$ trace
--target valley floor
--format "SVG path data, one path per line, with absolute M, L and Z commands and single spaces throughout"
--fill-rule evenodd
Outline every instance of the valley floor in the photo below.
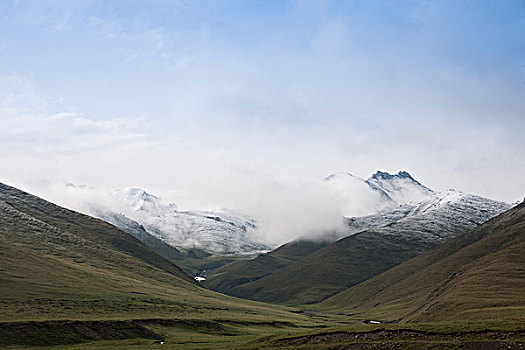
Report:
M 80 343 L 28 347 L 34 349 L 180 349 L 488 349 L 525 349 L 525 328 L 521 324 L 472 322 L 372 325 L 356 321 L 347 321 L 353 324 L 342 325 L 336 320 L 327 320 L 323 323 L 297 324 L 286 322 L 236 322 L 225 320 L 218 321 L 149 319 L 130 321 L 75 321 L 35 322 L 0 324 L 0 328 L 5 340 L 9 340 L 9 335 L 17 337 L 34 337 L 31 341 L 78 341 L 79 337 L 68 339 L 68 331 L 79 330 L 94 337 L 129 336 L 135 331 L 137 338 L 116 340 L 86 340 Z M 18 345 L 10 344 L 5 349 L 26 349 L 28 345 Z

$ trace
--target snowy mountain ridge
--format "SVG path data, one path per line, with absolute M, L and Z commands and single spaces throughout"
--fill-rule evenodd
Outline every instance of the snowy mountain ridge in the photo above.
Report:
M 365 180 L 348 173 L 332 174 L 324 179 L 328 191 L 333 191 L 345 199 L 344 218 L 347 225 L 345 231 L 327 234 L 323 239 L 336 240 L 358 232 L 395 224 L 421 236 L 415 239 L 434 239 L 447 237 L 448 233 L 470 228 L 487 220 L 511 207 L 512 205 L 452 190 L 437 193 L 416 180 L 405 170 L 393 175 L 382 171 L 378 171 Z M 209 211 L 198 210 L 184 211 L 178 209 L 176 204 L 163 202 L 162 198 L 135 187 L 119 189 L 112 192 L 113 203 L 104 208 L 99 206 L 92 210 L 92 214 L 117 226 L 124 230 L 130 230 L 129 220 L 136 222 L 148 233 L 175 247 L 189 250 L 195 248 L 200 248 L 212 253 L 253 255 L 270 250 L 269 246 L 261 242 L 256 219 L 231 210 Z M 417 228 L 413 225 L 424 225 Z
M 112 194 L 113 198 L 129 207 L 135 211 L 151 216 L 159 216 L 171 211 L 175 212 L 177 210 L 177 206 L 173 203 L 164 204 L 159 197 L 148 193 L 144 190 L 140 188 L 130 187 L 132 188 L 120 189 L 115 190 Z
M 374 187 L 374 186 L 385 192 L 392 200 L 398 204 L 404 204 L 415 201 L 421 200 L 434 193 L 434 191 L 423 185 L 412 177 L 407 171 L 400 171 L 396 174 L 392 175 L 386 172 L 378 171 L 365 181 L 366 183 Z
M 160 197 L 151 194 L 140 188 L 132 187 L 113 191 L 112 195 L 115 201 L 124 206 L 124 212 L 123 216 L 113 215 L 122 208 L 107 208 L 103 210 L 99 207 L 93 210 L 93 214 L 103 219 L 111 218 L 111 223 L 124 230 L 128 229 L 127 221 L 122 216 L 137 222 L 149 233 L 170 245 L 185 249 L 201 248 L 213 253 L 230 254 L 254 254 L 270 250 L 267 246 L 261 243 L 257 242 L 255 232 L 257 226 L 254 219 L 230 210 L 225 210 L 216 212 L 206 211 L 179 211 L 174 203 L 164 203 Z
M 410 236 L 418 240 L 441 241 L 451 238 L 450 233 L 465 231 L 478 225 L 511 208 L 511 204 L 497 201 L 451 189 L 432 194 L 420 201 L 401 205 L 389 211 L 358 217 L 346 217 L 345 220 L 351 234 L 373 229 L 385 234 L 394 234 L 400 236 Z
M 346 204 L 344 210 L 344 216 L 350 217 L 359 216 L 364 216 L 392 210 L 400 205 L 407 204 L 411 202 L 420 201 L 435 193 L 434 191 L 423 185 L 416 180 L 406 171 L 400 171 L 396 174 L 392 175 L 386 172 L 378 171 L 369 178 L 365 180 L 349 173 L 339 173 L 330 175 L 324 179 L 329 187 L 340 194 L 345 198 Z
M 414 239 L 433 240 L 439 240 L 449 238 L 451 232 L 459 232 L 473 227 L 499 214 L 513 206 L 507 203 L 500 202 L 450 189 L 442 192 L 436 192 L 417 181 L 407 171 L 400 171 L 396 174 L 378 171 L 369 178 L 365 180 L 348 173 L 333 174 L 325 179 L 331 188 L 339 191 L 345 196 L 347 203 L 344 211 L 345 221 L 349 230 L 342 233 L 332 233 L 327 239 L 336 240 L 352 234 L 372 229 L 376 229 L 385 234 L 399 234 L 406 235 L 405 231 L 414 233 Z M 392 225 L 398 225 L 395 230 L 384 228 Z

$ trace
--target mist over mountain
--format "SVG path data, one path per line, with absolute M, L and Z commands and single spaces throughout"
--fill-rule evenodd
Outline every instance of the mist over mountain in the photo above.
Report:
M 414 179 L 407 171 L 400 171 L 396 174 L 392 175 L 386 172 L 378 171 L 366 180 L 360 178 L 349 173 L 342 173 L 329 175 L 325 180 L 331 188 L 343 195 L 346 201 L 344 211 L 344 215 L 349 217 L 354 216 L 362 216 L 387 211 L 392 209 L 398 206 L 421 200 L 433 194 L 434 192 Z
M 269 247 L 257 241 L 256 228 L 256 223 L 254 219 L 232 211 L 223 210 L 218 212 L 202 211 L 179 211 L 174 203 L 164 204 L 159 197 L 152 195 L 141 189 L 135 188 L 115 190 L 112 194 L 115 201 L 126 206 L 125 214 L 140 223 L 149 233 L 173 246 L 189 249 L 196 248 L 201 248 L 214 253 L 233 254 L 256 254 L 269 249 Z M 104 208 L 96 205 L 92 210 L 95 215 L 103 219 L 111 213 L 111 208 Z M 114 224 L 120 226 L 119 221 L 114 219 Z
M 227 254 L 255 255 L 273 249 L 282 244 L 299 238 L 320 241 L 333 241 L 375 227 L 387 225 L 399 220 L 417 215 L 457 199 L 469 197 L 458 191 L 450 190 L 439 194 L 421 183 L 406 171 L 400 171 L 394 174 L 378 170 L 366 180 L 345 172 L 330 175 L 324 179 L 308 183 L 282 184 L 278 187 L 272 183 L 265 192 L 263 187 L 259 193 L 246 193 L 235 209 L 207 210 L 194 209 L 190 210 L 182 209 L 175 203 L 163 200 L 162 194 L 151 193 L 139 187 L 122 188 L 109 191 L 103 191 L 84 185 L 67 184 L 50 187 L 59 203 L 108 221 L 126 231 L 131 220 L 142 226 L 146 232 L 168 244 L 184 250 L 199 248 L 212 253 Z
M 392 212 L 385 212 L 363 217 L 347 218 L 349 232 L 355 233 L 342 238 L 332 234 L 312 238 L 320 242 L 328 240 L 334 243 L 321 245 L 307 251 L 303 257 L 291 259 L 281 264 L 260 268 L 260 258 L 247 262 L 235 262 L 224 266 L 213 272 L 206 284 L 211 288 L 234 296 L 262 301 L 298 305 L 318 302 L 356 284 L 361 282 L 460 235 L 510 208 L 510 204 L 452 190 L 444 192 L 434 193 L 420 201 L 401 205 Z M 269 260 L 275 255 L 279 256 L 279 250 L 293 251 L 293 242 L 269 254 L 265 260 Z M 298 241 L 295 249 L 303 245 Z M 243 268 L 237 268 L 241 263 Z

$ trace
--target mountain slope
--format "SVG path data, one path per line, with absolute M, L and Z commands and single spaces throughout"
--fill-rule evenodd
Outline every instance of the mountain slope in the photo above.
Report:
M 239 285 L 257 280 L 297 261 L 305 257 L 329 244 L 328 242 L 317 242 L 305 240 L 300 240 L 287 243 L 268 253 L 262 254 L 253 259 L 237 261 L 223 266 L 212 272 L 211 278 L 208 278 L 204 285 L 216 291 L 228 294 Z
M 241 257 L 228 254 L 224 255 L 220 254 L 213 254 L 199 248 L 187 249 L 180 248 L 178 249 L 146 231 L 146 229 L 136 221 L 130 219 L 124 215 L 115 213 L 103 208 L 92 206 L 90 211 L 95 216 L 117 227 L 123 231 L 130 234 L 139 240 L 159 255 L 171 262 L 182 268 L 184 272 L 192 276 L 205 276 L 208 271 L 238 260 L 245 260 Z
M 141 188 L 128 188 L 114 191 L 112 196 L 114 201 L 105 209 L 95 204 L 90 206 L 90 214 L 101 218 L 113 216 L 115 212 L 124 211 L 125 216 L 137 222 L 144 227 L 147 232 L 172 246 L 188 250 L 197 249 L 202 249 L 211 253 L 230 254 L 255 254 L 269 249 L 261 243 L 256 242 L 254 232 L 256 225 L 253 219 L 240 214 L 224 210 L 219 212 L 197 211 L 184 211 L 178 210 L 176 205 L 172 203 L 166 204 L 158 197 L 148 193 Z M 120 222 L 114 221 L 120 227 Z
M 32 195 L 0 183 L 0 199 L 3 203 L 3 208 L 5 212 L 24 220 L 36 227 L 43 227 L 54 232 L 67 232 L 75 236 L 66 235 L 75 241 L 79 239 L 88 243 L 94 241 L 103 248 L 112 250 L 131 255 L 185 280 L 192 281 L 180 268 L 161 257 L 143 245 L 140 241 L 121 231 L 115 227 L 101 220 L 98 220 L 76 212 L 65 209 Z M 20 239 L 28 239 L 24 236 L 19 236 Z M 65 235 L 59 235 L 59 237 L 65 237 Z
M 136 228 L 129 224 L 130 220 L 137 222 L 147 233 L 180 250 L 204 250 L 211 254 L 252 256 L 268 251 L 269 247 L 257 240 L 257 229 L 255 220 L 240 213 L 224 210 L 218 212 L 196 211 L 181 211 L 172 203 L 164 203 L 161 198 L 151 194 L 140 188 L 127 188 L 114 191 L 109 199 L 105 200 L 105 208 L 98 203 L 89 203 L 81 209 L 92 215 L 107 221 L 135 236 L 138 232 Z M 347 216 L 375 215 L 396 209 L 399 205 L 407 205 L 411 201 L 430 196 L 434 192 L 423 185 L 406 172 L 402 171 L 393 175 L 379 171 L 366 180 L 359 178 L 348 173 L 334 174 L 324 179 L 328 191 L 335 192 L 336 196 L 346 200 L 343 212 Z M 350 224 L 348 232 L 325 237 L 324 240 L 335 240 L 363 229 L 363 224 Z M 68 190 L 90 191 L 89 187 L 67 184 Z M 198 272 L 194 268 L 200 264 L 194 260 L 191 264 L 192 273 Z M 377 220 L 368 221 L 370 227 L 376 226 Z M 145 236 L 139 232 L 141 239 Z
M 400 220 L 382 227 L 372 229 L 340 240 L 255 281 L 241 284 L 227 290 L 227 294 L 256 300 L 291 304 L 295 305 L 318 302 L 339 292 L 374 276 L 446 241 L 489 219 L 507 209 L 510 205 L 471 195 L 464 194 L 456 191 L 437 194 L 417 206 L 417 214 Z M 232 280 L 236 277 L 231 275 Z
M 0 316 L 3 322 L 47 320 L 95 320 L 161 318 L 170 317 L 241 320 L 298 319 L 294 315 L 283 310 L 256 303 L 236 299 L 207 290 L 199 286 L 176 266 L 153 252 L 134 237 L 101 220 L 62 208 L 37 197 L 0 183 L 0 250 L 2 265 L 0 272 L 1 297 Z
M 172 246 L 166 243 L 160 239 L 148 233 L 142 225 L 135 221 L 128 218 L 122 214 L 115 213 L 101 210 L 97 217 L 117 227 L 123 231 L 130 234 L 139 240 L 145 245 L 167 260 L 175 264 L 183 258 L 184 254 Z
M 349 173 L 332 174 L 325 179 L 326 184 L 332 189 L 342 194 L 348 200 L 345 213 L 374 213 L 370 215 L 354 217 L 345 217 L 347 228 L 340 232 L 327 232 L 320 238 L 305 237 L 289 242 L 266 254 L 261 255 L 254 259 L 234 262 L 212 272 L 206 284 L 210 288 L 225 293 L 231 293 L 239 285 L 254 281 L 268 275 L 309 255 L 332 242 L 344 237 L 375 227 L 379 227 L 418 213 L 415 204 L 406 204 L 405 201 L 430 197 L 434 192 L 421 184 L 410 176 L 407 172 L 402 171 L 394 175 L 379 171 L 366 180 L 361 179 Z M 397 202 L 392 199 L 396 198 Z
M 360 284 L 350 288 L 326 300 L 319 305 L 323 308 L 336 308 L 340 311 L 344 307 L 347 312 L 377 319 L 415 321 L 464 320 L 472 319 L 525 318 L 525 202 L 516 207 L 438 247 Z

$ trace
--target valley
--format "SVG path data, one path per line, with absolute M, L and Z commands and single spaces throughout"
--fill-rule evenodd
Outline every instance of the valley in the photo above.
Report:
M 414 349 L 443 348 L 521 348 L 525 340 L 524 267 L 525 208 L 523 203 L 515 206 L 453 191 L 426 194 L 423 200 L 401 204 L 391 210 L 362 217 L 347 217 L 348 235 L 342 239 L 328 232 L 324 240 L 298 239 L 254 258 L 213 253 L 204 249 L 188 250 L 171 245 L 151 234 L 139 223 L 122 215 L 107 216 L 105 221 L 69 210 L 12 187 L 0 184 L 0 254 L 1 258 L 0 343 L 6 349 L 135 349 L 160 347 L 171 349 L 329 349 L 341 347 L 361 349 L 404 348 Z M 199 283 L 186 272 L 210 270 L 209 278 Z M 353 233 L 352 224 L 365 230 Z M 119 228 L 109 224 L 113 220 Z
M 525 350 L 525 49 L 525 0 L 361 0 L 109 0 L 0 0 L 0 350 L 17 350 L 417 350 Z

